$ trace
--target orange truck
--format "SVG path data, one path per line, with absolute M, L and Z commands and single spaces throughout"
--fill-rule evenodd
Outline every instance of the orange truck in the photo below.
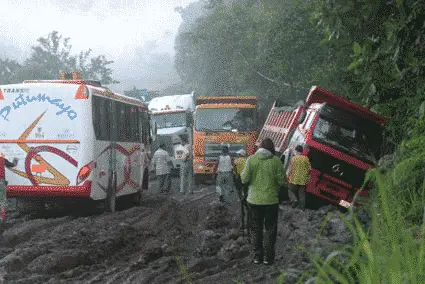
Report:
M 214 174 L 214 167 L 221 152 L 221 143 L 225 142 L 230 145 L 229 150 L 231 156 L 234 157 L 238 151 L 242 149 L 246 151 L 247 155 L 252 155 L 255 151 L 255 144 L 258 134 L 258 123 L 257 100 L 256 96 L 223 96 L 219 97 L 199 97 L 196 101 L 194 117 L 193 136 L 193 170 L 196 184 L 200 184 L 202 180 L 210 179 Z
M 286 171 L 293 155 L 293 149 L 300 144 L 304 147 L 304 154 L 309 157 L 312 168 L 310 180 L 306 187 L 307 201 L 317 199 L 340 205 L 346 208 L 357 203 L 352 204 L 353 197 L 359 190 L 363 183 L 366 171 L 375 166 L 380 156 L 381 147 L 383 142 L 383 129 L 385 118 L 367 109 L 362 107 L 317 86 L 312 86 L 305 103 L 294 107 L 279 107 L 275 102 L 260 133 L 257 144 L 263 139 L 267 137 L 273 140 L 276 152 L 280 156 Z M 359 193 L 359 197 L 364 197 L 368 195 L 369 187 Z

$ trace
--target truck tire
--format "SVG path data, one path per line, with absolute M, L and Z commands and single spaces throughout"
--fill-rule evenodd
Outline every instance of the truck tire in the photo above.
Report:
M 203 175 L 199 174 L 195 174 L 194 177 L 195 185 L 198 186 L 203 184 Z

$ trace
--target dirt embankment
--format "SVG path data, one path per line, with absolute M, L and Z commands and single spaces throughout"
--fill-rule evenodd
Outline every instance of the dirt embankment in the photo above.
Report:
M 351 242 L 351 236 L 345 225 L 331 205 L 317 211 L 307 210 L 303 212 L 286 206 L 280 212 L 276 263 L 270 267 L 252 264 L 249 254 L 250 247 L 239 231 L 239 206 L 237 202 L 227 205 L 223 205 L 216 201 L 216 196 L 204 191 L 191 196 L 189 200 L 181 201 L 162 196 L 153 196 L 145 200 L 144 205 L 117 212 L 113 214 L 107 213 L 88 216 L 60 216 L 46 219 L 25 217 L 12 217 L 0 227 L 0 283 L 147 283 L 151 284 L 176 283 L 233 283 L 238 280 L 242 283 L 274 283 L 282 272 L 287 272 L 285 283 L 293 283 L 306 270 L 312 267 L 311 255 L 319 255 L 325 258 L 336 246 Z M 328 213 L 333 213 L 329 218 Z

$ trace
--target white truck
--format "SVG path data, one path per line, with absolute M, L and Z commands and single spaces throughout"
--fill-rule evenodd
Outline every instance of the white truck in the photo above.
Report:
M 195 105 L 192 91 L 191 94 L 157 97 L 152 99 L 149 103 L 148 107 L 151 114 L 151 120 L 156 122 L 157 130 L 157 138 L 152 148 L 152 153 L 154 153 L 158 148 L 160 144 L 165 144 L 166 148 L 165 150 L 169 153 L 172 159 L 174 172 L 178 171 L 182 163 L 182 158 L 183 150 L 180 144 L 181 140 L 181 137 L 185 138 L 190 145 L 192 142 L 192 129 L 193 113 Z

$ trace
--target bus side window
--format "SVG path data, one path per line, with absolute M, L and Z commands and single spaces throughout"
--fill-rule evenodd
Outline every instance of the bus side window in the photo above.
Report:
M 120 142 L 126 142 L 126 129 L 128 126 L 128 121 L 125 120 L 125 106 L 123 103 L 119 102 L 115 102 L 116 106 L 115 113 L 116 113 L 117 133 L 117 141 Z
M 110 113 L 111 107 L 110 101 L 104 98 L 100 98 L 101 104 L 100 102 L 101 116 L 101 121 L 99 124 L 101 128 L 100 136 L 101 140 L 108 141 L 110 140 L 111 124 L 110 126 L 111 122 L 109 115 L 108 114 Z
M 101 113 L 100 98 L 96 96 L 93 96 L 92 101 L 92 113 L 93 127 L 95 135 L 96 140 L 101 140 L 101 128 L 100 124 L 101 120 Z
M 130 106 L 130 122 L 129 120 L 130 132 L 131 142 L 138 142 L 140 141 L 139 136 L 139 125 L 138 120 L 139 112 L 137 111 L 137 107 L 133 106 Z
M 110 139 L 109 138 L 110 124 L 108 118 L 108 109 L 109 101 L 101 97 L 93 96 L 92 104 L 93 122 L 94 129 L 96 140 L 106 141 Z
M 131 106 L 126 104 L 124 104 L 124 122 L 123 120 L 124 128 L 124 138 L 126 142 L 133 142 L 133 139 L 132 139 L 134 135 L 132 132 L 132 126 L 131 119 L 132 121 L 131 114 Z
M 149 140 L 149 133 L 150 129 L 149 120 L 149 114 L 144 111 L 141 116 L 142 134 L 142 140 L 144 144 L 148 144 Z

